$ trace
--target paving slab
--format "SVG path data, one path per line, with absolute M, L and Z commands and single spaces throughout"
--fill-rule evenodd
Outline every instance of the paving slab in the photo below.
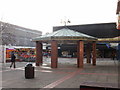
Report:
M 2 86 L 3 90 L 8 90 L 6 89 L 12 90 L 16 89 L 17 90 L 31 89 L 32 90 L 49 89 L 54 90 L 55 88 L 60 89 L 60 88 L 65 89 L 70 88 L 78 90 L 81 84 L 88 82 L 88 85 L 90 85 L 90 82 L 98 84 L 99 83 L 101 84 L 108 83 L 109 85 L 112 84 L 114 88 L 115 87 L 119 87 L 118 84 L 118 60 L 114 61 L 110 59 L 99 59 L 97 60 L 97 64 L 96 66 L 92 66 L 92 64 L 87 64 L 85 58 L 85 64 L 83 69 L 77 68 L 76 59 L 77 58 L 59 58 L 58 68 L 54 69 L 50 67 L 50 58 L 44 58 L 44 62 L 42 66 L 35 67 L 35 78 L 33 79 L 25 79 L 25 65 L 29 62 L 16 62 L 17 69 L 16 67 L 16 69 L 10 68 L 9 69 L 10 63 L 7 63 L 2 65 L 2 69 L 0 72 L 2 72 Z M 33 65 L 36 65 L 34 64 L 36 63 L 32 62 Z

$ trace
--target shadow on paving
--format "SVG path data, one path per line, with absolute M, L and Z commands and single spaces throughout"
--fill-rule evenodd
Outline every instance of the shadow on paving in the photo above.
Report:
M 40 88 L 2 88 L 2 90 L 40 90 Z
M 2 90 L 80 90 L 80 88 L 2 88 Z

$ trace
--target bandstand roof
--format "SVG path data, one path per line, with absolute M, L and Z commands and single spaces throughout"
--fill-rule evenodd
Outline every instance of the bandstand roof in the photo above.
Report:
M 31 40 L 34 41 L 44 41 L 57 40 L 79 40 L 90 41 L 88 40 L 92 41 L 96 41 L 98 39 L 92 36 L 87 35 L 79 32 L 75 31 L 72 30 L 67 28 L 63 28 L 63 29 L 58 30 L 52 33 L 47 34 L 39 37 L 37 37 Z

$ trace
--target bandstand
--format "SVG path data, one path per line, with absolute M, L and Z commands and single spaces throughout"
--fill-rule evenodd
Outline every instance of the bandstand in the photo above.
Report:
M 58 66 L 58 44 L 77 44 L 77 67 L 79 68 L 83 68 L 84 66 L 84 46 L 86 43 L 87 47 L 87 63 L 91 63 L 93 64 L 91 65 L 96 65 L 96 44 L 97 38 L 81 33 L 74 31 L 66 27 L 64 28 L 59 30 L 52 33 L 48 34 L 38 37 L 34 38 L 32 41 L 36 42 L 36 66 L 38 66 L 42 65 L 43 61 L 43 57 L 42 52 L 43 43 L 50 43 L 51 45 L 51 68 L 57 68 Z M 92 63 L 91 61 L 91 52 L 92 54 Z

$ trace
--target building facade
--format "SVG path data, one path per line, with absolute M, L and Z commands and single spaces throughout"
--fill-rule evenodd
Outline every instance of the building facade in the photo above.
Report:
M 57 26 L 53 27 L 53 31 L 56 31 L 61 29 L 65 27 L 66 27 L 72 30 L 77 31 L 81 33 L 82 33 L 98 38 L 102 39 L 105 38 L 112 38 L 120 36 L 120 30 L 116 29 L 116 23 L 114 22 L 112 23 L 103 23 L 93 24 L 77 25 L 61 26 Z M 113 51 L 116 52 L 116 49 L 111 47 L 109 42 L 97 42 L 96 51 L 97 49 L 97 57 L 103 58 L 107 58 L 112 56 L 111 55 Z M 67 45 L 64 44 L 60 45 L 59 56 L 62 56 L 62 52 L 63 54 L 64 52 L 68 54 L 68 56 L 75 57 L 76 57 L 76 54 L 74 54 L 78 51 L 76 51 L 77 45 L 73 44 Z M 85 49 L 85 55 L 83 56 L 86 56 L 87 46 L 85 45 L 84 51 Z
M 35 43 L 31 41 L 32 38 L 37 37 L 42 35 L 42 32 L 40 31 L 30 29 L 22 27 L 8 23 L 2 22 L 0 20 L 0 62 L 5 63 L 6 63 L 7 58 L 5 57 L 7 56 L 6 53 L 7 49 L 12 49 L 13 47 L 16 48 L 14 47 L 19 48 L 19 47 L 22 48 L 20 47 L 24 48 L 27 47 L 25 48 L 29 47 L 30 48 L 35 47 Z
M 116 22 L 111 22 L 113 23 L 104 23 L 90 24 L 76 25 L 71 25 L 67 26 L 67 28 L 80 32 L 85 34 L 99 38 L 111 38 L 115 37 L 120 36 L 120 30 L 117 30 L 116 27 Z M 55 26 L 57 27 L 53 27 L 53 31 L 55 31 L 63 28 L 66 26 Z
M 1 41 L 1 45 L 5 45 L 18 46 L 28 46 L 32 47 L 35 46 L 35 43 L 30 41 L 32 40 L 31 39 L 35 37 L 41 36 L 42 34 L 42 32 L 40 31 L 30 29 L 26 28 L 11 24 L 3 22 L 0 22 L 0 27 Z

